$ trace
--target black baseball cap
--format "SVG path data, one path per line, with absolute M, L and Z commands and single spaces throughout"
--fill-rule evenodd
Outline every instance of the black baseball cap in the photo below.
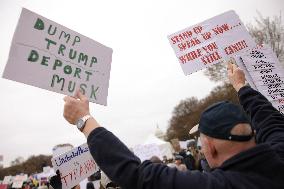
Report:
M 249 135 L 233 135 L 231 134 L 231 130 L 238 124 L 242 123 L 246 123 L 250 124 L 250 122 L 246 114 L 243 110 L 241 106 L 233 104 L 233 103 L 227 101 L 223 101 L 214 104 L 210 106 L 202 113 L 199 124 L 198 130 L 202 133 L 213 138 L 235 141 L 249 141 L 253 136 L 253 132 Z

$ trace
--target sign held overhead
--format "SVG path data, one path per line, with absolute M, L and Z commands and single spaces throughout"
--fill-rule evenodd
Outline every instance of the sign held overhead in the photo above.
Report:
M 4 78 L 34 86 L 63 94 L 72 96 L 75 90 L 79 89 L 88 97 L 89 101 L 103 105 L 107 105 L 108 90 L 110 73 L 112 56 L 112 49 L 50 20 L 28 10 L 23 8 L 12 42 L 8 61 L 3 74 Z
M 168 36 L 168 39 L 172 47 L 173 48 L 185 75 L 187 75 L 223 61 L 228 59 L 228 58 L 239 54 L 250 47 L 255 46 L 255 43 L 247 31 L 245 27 L 239 18 L 237 14 L 233 11 L 229 11 L 214 17 L 201 23 L 195 25 L 184 29 Z

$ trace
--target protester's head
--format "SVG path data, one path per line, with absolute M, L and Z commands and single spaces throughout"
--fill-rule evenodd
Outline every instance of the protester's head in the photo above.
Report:
M 240 153 L 240 152 L 250 148 L 255 145 L 252 128 L 251 127 L 250 122 L 246 115 L 240 106 L 238 106 L 227 101 L 222 101 L 214 104 L 209 107 L 202 113 L 199 124 L 200 137 L 202 146 L 202 150 L 211 168 L 214 168 L 219 166 L 225 161 L 236 154 Z
M 179 165 L 182 164 L 183 158 L 181 155 L 175 155 L 175 164 Z
M 150 159 L 151 162 L 156 163 L 163 163 L 163 161 L 157 156 L 152 156 Z

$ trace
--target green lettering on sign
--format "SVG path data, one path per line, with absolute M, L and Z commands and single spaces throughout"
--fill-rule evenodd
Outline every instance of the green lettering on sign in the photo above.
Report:
M 59 76 L 55 74 L 54 73 L 52 80 L 51 87 L 54 87 L 54 83 L 56 79 L 57 81 L 55 82 L 60 83 L 62 80 L 63 82 L 62 83 L 61 90 L 62 92 L 64 87 L 65 81 L 65 79 L 63 78 L 59 78 Z
M 42 30 L 44 29 L 44 22 L 39 18 L 38 18 L 34 26 L 35 29 Z
M 82 60 L 84 63 L 84 65 L 86 65 L 88 60 L 88 55 L 83 54 L 85 53 L 80 53 L 79 55 L 78 62 L 79 64 Z
M 92 57 L 90 66 L 91 68 L 93 64 L 96 63 L 97 63 L 97 58 L 96 57 Z
M 87 88 L 87 85 L 83 83 L 81 84 L 80 85 L 80 89 L 81 91 L 85 96 L 86 90 L 85 88 Z
M 37 52 L 38 51 L 32 50 L 28 58 L 28 61 L 32 62 L 36 62 L 38 60 L 39 56 Z
M 71 93 L 74 92 L 76 83 L 74 81 L 73 83 L 73 87 L 72 85 L 72 81 L 69 81 L 68 87 L 68 91 Z
M 98 86 L 95 90 L 94 87 L 92 84 L 92 91 L 90 97 L 91 98 L 95 97 L 94 98 L 96 101 L 96 92 L 97 92 L 99 88 Z
M 50 58 L 50 57 L 43 56 L 41 64 L 42 65 L 48 66 L 48 64 L 47 63 Z

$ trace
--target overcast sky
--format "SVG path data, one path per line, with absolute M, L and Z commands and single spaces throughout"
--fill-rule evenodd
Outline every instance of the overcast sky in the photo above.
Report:
M 167 39 L 168 35 L 229 10 L 235 10 L 245 24 L 253 21 L 257 15 L 256 10 L 267 16 L 279 15 L 284 6 L 283 0 L 151 0 L 107 0 L 103 1 L 95 0 L 86 1 L 56 0 L 0 0 L 0 21 L 1 25 L 0 44 L 0 72 L 2 76 L 7 61 L 11 42 L 22 7 L 26 8 L 95 40 L 113 49 L 113 54 L 107 107 L 91 103 L 91 112 L 100 124 L 113 132 L 130 147 L 143 142 L 149 134 L 154 133 L 157 124 L 165 131 L 173 109 L 181 100 L 193 96 L 199 99 L 204 98 L 216 84 L 212 82 L 200 72 L 188 76 L 184 75 L 172 49 Z M 0 125 L 1 129 L 0 136 L 0 154 L 4 155 L 4 165 L 8 166 L 12 160 L 19 156 L 26 158 L 32 155 L 51 154 L 53 146 L 63 143 L 70 143 L 76 146 L 86 142 L 85 138 L 75 127 L 68 124 L 63 117 L 63 95 L 58 94 L 34 87 L 0 78 L 0 107 L 1 117 Z

